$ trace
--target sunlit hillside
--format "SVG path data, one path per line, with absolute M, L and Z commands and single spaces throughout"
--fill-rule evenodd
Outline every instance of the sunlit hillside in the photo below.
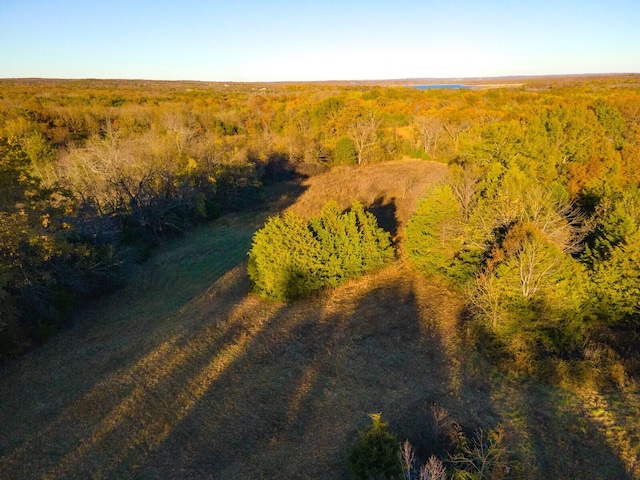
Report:
M 346 208 L 356 199 L 374 211 L 379 221 L 390 231 L 401 231 L 414 211 L 417 200 L 429 185 L 443 181 L 447 175 L 448 169 L 445 163 L 429 162 L 406 158 L 403 162 L 388 162 L 370 165 L 362 172 L 349 167 L 338 167 L 301 183 L 305 190 L 297 201 L 290 207 L 291 211 L 304 216 L 309 216 L 318 214 L 323 205 L 330 199 L 337 200 L 342 207 Z
M 398 213 L 413 211 L 416 197 L 406 185 L 422 187 L 443 177 L 441 164 L 400 162 L 390 165 L 345 169 L 308 179 L 298 200 L 286 197 L 280 186 L 271 210 L 226 216 L 164 246 L 140 270 L 127 288 L 94 303 L 78 314 L 76 325 L 52 338 L 47 344 L 3 366 L 0 381 L 0 478 L 349 478 L 344 454 L 374 412 L 381 412 L 399 438 L 411 440 L 420 461 L 426 461 L 440 429 L 456 424 L 469 434 L 478 429 L 503 428 L 511 473 L 503 478 L 638 478 L 637 459 L 639 396 L 632 387 L 611 392 L 548 385 L 531 380 L 510 379 L 497 372 L 466 338 L 461 299 L 443 284 L 425 279 L 400 260 L 384 270 L 313 297 L 288 304 L 261 299 L 251 293 L 244 262 L 253 231 L 271 214 L 295 201 L 289 208 L 306 212 L 316 209 L 312 199 L 335 197 L 347 201 L 344 185 L 374 185 L 369 202 L 395 198 Z M 403 181 L 390 181 L 387 187 L 375 181 L 382 168 L 391 179 L 407 174 Z M 398 224 L 404 224 L 406 213 L 398 215 Z M 365 194 L 355 186 L 354 195 Z

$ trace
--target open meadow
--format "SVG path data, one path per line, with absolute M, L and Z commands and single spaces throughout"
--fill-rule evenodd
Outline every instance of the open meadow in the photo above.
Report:
M 640 479 L 640 397 L 633 381 L 610 390 L 596 385 L 554 384 L 502 373 L 484 355 L 466 326 L 462 297 L 445 284 L 423 277 L 401 257 L 385 269 L 291 304 L 263 299 L 252 293 L 246 270 L 246 256 L 253 234 L 270 215 L 288 208 L 306 215 L 314 214 L 330 197 L 346 204 L 358 198 L 381 216 L 381 223 L 399 235 L 426 185 L 446 178 L 446 165 L 413 160 L 361 167 L 341 167 L 305 180 L 294 198 L 281 184 L 272 189 L 266 209 L 228 214 L 181 237 L 165 241 L 149 260 L 141 265 L 125 288 L 80 308 L 73 324 L 41 346 L 0 366 L 0 478 L 173 478 L 330 479 L 349 478 L 345 455 L 373 413 L 380 412 L 398 438 L 411 441 L 420 462 L 426 461 L 438 442 L 439 430 L 457 423 L 469 436 L 478 429 L 503 428 L 509 468 L 503 478 L 534 479 Z

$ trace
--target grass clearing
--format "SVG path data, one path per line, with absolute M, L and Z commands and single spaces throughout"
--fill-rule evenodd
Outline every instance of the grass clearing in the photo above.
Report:
M 336 167 L 325 173 L 308 179 L 303 185 L 306 189 L 295 203 L 288 208 L 306 218 L 319 214 L 323 205 L 330 199 L 336 200 L 341 207 L 347 209 L 356 199 L 375 213 L 381 226 L 395 234 L 400 232 L 414 211 L 417 201 L 422 195 L 428 185 L 442 181 L 448 177 L 448 166 L 443 163 L 410 159 L 399 161 L 379 163 L 361 167 L 346 166 Z
M 75 325 L 40 348 L 5 364 L 0 371 L 0 478 L 348 478 L 344 451 L 370 422 L 368 413 L 381 412 L 399 438 L 411 440 L 423 462 L 428 453 L 434 404 L 469 431 L 504 425 L 513 467 L 508 478 L 537 479 L 609 478 L 638 479 L 640 397 L 632 384 L 620 390 L 600 391 L 573 389 L 508 378 L 495 371 L 465 339 L 461 299 L 441 285 L 421 277 L 400 261 L 381 271 L 293 304 L 262 300 L 251 293 L 244 262 L 253 231 L 261 226 L 268 212 L 255 212 L 241 216 L 229 216 L 166 244 L 127 287 L 83 312 Z M 317 185 L 310 179 L 307 193 Z

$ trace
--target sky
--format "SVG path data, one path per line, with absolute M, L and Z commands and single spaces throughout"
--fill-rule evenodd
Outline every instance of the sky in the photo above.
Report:
M 419 78 L 453 78 L 601 73 L 640 73 L 640 0 L 483 0 L 420 0 L 321 0 L 220 1 L 188 0 L 0 0 L 0 78 L 40 77 L 47 78 L 103 78 L 261 82 L 274 81 L 371 80 Z

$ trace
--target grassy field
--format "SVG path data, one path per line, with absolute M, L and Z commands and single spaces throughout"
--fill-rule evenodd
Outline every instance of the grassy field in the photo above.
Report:
M 348 478 L 344 451 L 369 422 L 368 413 L 381 412 L 399 438 L 411 440 L 423 459 L 430 447 L 434 412 L 441 411 L 467 431 L 503 425 L 511 469 L 506 478 L 543 479 L 640 479 L 640 398 L 632 384 L 611 391 L 545 385 L 531 380 L 509 378 L 496 371 L 466 339 L 461 300 L 444 286 L 418 276 L 400 260 L 382 271 L 305 300 L 289 304 L 263 300 L 250 293 L 245 260 L 253 232 L 263 224 L 269 210 L 226 217 L 166 244 L 139 271 L 128 287 L 80 312 L 74 326 L 25 356 L 8 362 L 0 370 L 0 478 L 162 478 L 333 479 Z M 381 210 L 401 228 L 424 185 L 447 174 L 439 164 L 402 163 L 333 172 L 306 180 L 305 190 L 290 208 L 309 213 L 330 196 L 347 203 L 375 184 L 381 191 L 360 200 L 394 209 Z M 272 212 L 295 201 L 282 190 Z
M 360 173 L 349 167 L 335 167 L 322 175 L 313 177 L 302 183 L 305 192 L 288 208 L 300 215 L 307 217 L 318 214 L 328 199 L 336 200 L 343 208 L 347 208 L 356 200 L 369 207 L 375 214 L 380 224 L 394 235 L 401 235 L 402 229 L 412 214 L 418 199 L 424 192 L 428 185 L 442 181 L 447 177 L 448 169 L 446 164 L 410 159 L 399 162 L 382 163 L 370 165 Z

